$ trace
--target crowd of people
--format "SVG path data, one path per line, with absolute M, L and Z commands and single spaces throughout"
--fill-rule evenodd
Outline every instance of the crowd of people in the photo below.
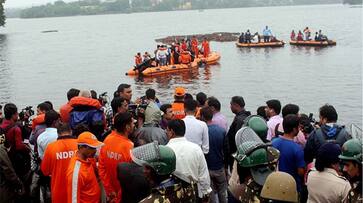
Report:
M 196 37 L 192 37 L 192 39 L 185 39 L 187 40 L 182 39 L 180 42 L 176 41 L 169 46 L 165 45 L 158 45 L 154 53 L 153 59 L 150 54 L 146 51 L 142 58 L 141 53 L 137 53 L 135 56 L 135 70 L 141 70 L 141 72 L 148 67 L 164 66 L 168 65 L 181 64 L 188 64 L 192 62 L 196 58 L 200 58 L 199 54 L 202 54 L 204 58 L 208 57 L 210 52 L 210 48 L 208 40 L 204 38 L 200 45 Z
M 243 96 L 233 96 L 230 101 L 230 110 L 236 116 L 230 124 L 221 111 L 221 104 L 216 97 L 201 92 L 194 96 L 190 94 L 182 87 L 176 87 L 173 102 L 161 104 L 154 89 L 147 89 L 143 97 L 132 101 L 132 87 L 127 84 L 119 84 L 110 104 L 97 97 L 97 92 L 85 90 L 71 89 L 67 92 L 68 102 L 60 107 L 59 111 L 54 110 L 52 103 L 48 101 L 40 103 L 37 107 L 37 115 L 29 123 L 23 121 L 28 119 L 31 113 L 28 108 L 19 125 L 19 115 L 17 106 L 12 103 L 5 104 L 2 112 L 4 116 L 0 126 L 0 202 L 51 202 L 55 203 L 108 202 L 182 203 L 187 202 L 315 202 L 362 202 L 362 140 L 354 139 L 344 126 L 337 123 L 338 115 L 334 107 L 328 104 L 319 107 L 319 122 L 314 123 L 311 117 L 301 113 L 298 105 L 294 104 L 281 105 L 280 100 L 272 99 L 267 101 L 254 112 L 247 111 Z M 108 105 L 113 110 L 107 114 Z M 30 129 L 30 134 L 26 133 L 26 128 Z
M 290 39 L 293 41 L 310 41 L 312 40 L 311 35 L 311 29 L 310 31 L 309 27 L 306 27 L 303 31 L 302 33 L 300 29 L 297 34 L 296 34 L 294 30 L 293 29 L 290 35 Z M 314 40 L 317 41 L 327 41 L 328 39 L 326 35 L 323 35 L 321 30 L 317 31 L 319 32 L 315 32 L 315 35 Z
M 239 37 L 239 43 L 260 43 L 263 36 L 263 41 L 264 43 L 271 42 L 278 42 L 278 41 L 275 36 L 273 36 L 271 29 L 267 26 L 263 29 L 262 34 L 262 36 L 257 32 L 252 35 L 249 29 L 244 33 L 245 32 L 241 32 L 241 34 Z

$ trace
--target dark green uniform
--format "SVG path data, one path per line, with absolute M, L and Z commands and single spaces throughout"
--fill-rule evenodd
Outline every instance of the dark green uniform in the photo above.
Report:
M 174 180 L 174 184 L 166 187 L 161 187 L 153 188 L 150 196 L 149 196 L 141 201 L 139 202 L 142 203 L 193 203 L 197 202 L 197 185 L 195 184 L 191 185 L 175 178 L 173 178 Z

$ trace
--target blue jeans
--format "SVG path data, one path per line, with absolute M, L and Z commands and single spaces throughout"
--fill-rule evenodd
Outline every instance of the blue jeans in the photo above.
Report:
M 227 194 L 227 186 L 228 188 L 227 179 L 225 173 L 225 169 L 223 168 L 219 170 L 209 170 L 209 171 L 211 182 L 212 191 L 210 201 L 212 203 L 218 203 L 216 202 L 223 203 L 227 203 L 228 199 Z M 216 197 L 216 196 L 218 196 L 218 201 Z

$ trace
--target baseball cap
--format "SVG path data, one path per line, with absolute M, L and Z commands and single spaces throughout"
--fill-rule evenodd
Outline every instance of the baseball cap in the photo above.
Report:
M 186 92 L 184 88 L 182 87 L 176 87 L 175 90 L 175 95 L 178 96 L 184 96 Z
M 103 144 L 102 142 L 98 141 L 95 135 L 90 132 L 84 132 L 80 134 L 77 140 L 78 145 L 86 145 L 92 148 L 98 148 L 102 146 Z

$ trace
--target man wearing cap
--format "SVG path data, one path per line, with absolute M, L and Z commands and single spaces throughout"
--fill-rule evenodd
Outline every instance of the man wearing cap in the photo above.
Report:
M 347 202 L 348 194 L 351 188 L 349 182 L 343 177 L 338 174 L 340 166 L 339 163 L 339 156 L 341 152 L 340 147 L 333 143 L 326 143 L 319 148 L 317 156 L 315 163 L 315 169 L 312 169 L 308 174 L 307 180 L 308 198 L 308 202 L 314 203 L 323 202 Z
M 100 176 L 105 188 L 107 197 L 111 200 L 118 202 L 121 200 L 121 188 L 119 183 L 117 180 L 117 172 L 116 168 L 118 163 L 127 162 L 131 162 L 130 151 L 133 147 L 133 143 L 129 140 L 129 136 L 134 130 L 134 122 L 132 115 L 127 112 L 125 113 L 117 114 L 114 119 L 114 130 L 107 137 L 104 141 L 104 145 L 101 149 L 99 157 L 99 170 Z
M 71 159 L 69 167 L 67 171 L 67 202 L 71 203 L 92 202 L 100 202 L 101 196 L 101 190 L 99 184 L 99 177 L 97 171 L 96 162 L 94 158 L 97 148 L 101 147 L 104 143 L 98 141 L 95 135 L 89 132 L 84 132 L 80 134 L 77 140 L 78 150 L 75 155 Z
M 171 202 L 175 203 L 196 202 L 197 193 L 197 189 L 195 184 L 191 185 L 187 184 L 171 174 L 175 171 L 176 165 L 176 156 L 174 152 L 170 147 L 156 144 L 158 143 L 156 142 L 138 147 L 132 150 L 132 157 L 133 161 L 139 165 L 144 167 L 144 173 L 152 189 L 151 195 L 139 202 L 146 203 L 155 203 L 153 202 L 166 203 Z
M 231 194 L 229 202 L 258 202 L 260 199 L 260 192 L 268 175 L 274 171 L 279 157 L 279 152 L 278 150 L 263 143 L 256 133 L 250 127 L 242 127 L 238 132 L 236 136 L 236 144 L 238 145 L 237 152 L 233 155 L 236 162 L 235 166 L 233 169 L 232 176 L 229 182 L 229 190 Z M 237 174 L 235 174 L 237 170 Z
M 186 92 L 184 88 L 182 87 L 176 87 L 175 90 L 174 98 L 175 100 L 172 104 L 172 108 L 174 116 L 174 119 L 183 119 L 185 117 L 184 104 L 184 97 Z
M 342 148 L 342 152 L 340 156 L 339 157 L 341 161 L 342 161 L 344 166 L 343 171 L 344 175 L 346 176 L 351 183 L 352 187 L 352 191 L 350 192 L 349 197 L 350 202 L 361 202 L 363 201 L 362 194 L 362 143 L 360 140 L 356 139 L 351 139 L 344 143 Z
M 67 202 L 67 188 L 63 184 L 71 158 L 72 158 L 77 150 L 77 141 L 75 137 L 71 136 L 71 131 L 70 127 L 68 123 L 59 123 L 57 127 L 58 136 L 57 141 L 49 144 L 45 150 L 44 157 L 41 163 L 41 170 L 45 176 L 51 176 L 51 195 L 53 203 L 60 203 Z

